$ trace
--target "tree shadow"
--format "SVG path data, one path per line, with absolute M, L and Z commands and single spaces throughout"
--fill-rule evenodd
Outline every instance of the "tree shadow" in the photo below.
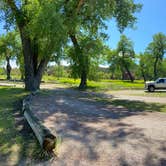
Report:
M 147 116 L 146 112 L 160 111 L 165 106 L 161 105 L 148 103 L 138 101 L 118 100 L 110 100 L 103 98 L 99 98 L 100 95 L 96 95 L 92 93 L 81 92 L 68 88 L 68 89 L 61 88 L 51 91 L 47 91 L 48 93 L 43 95 L 39 94 L 40 95 L 35 96 L 32 104 L 34 113 L 37 117 L 43 121 L 51 131 L 61 135 L 65 143 L 67 143 L 69 139 L 72 142 L 65 148 L 69 148 L 64 153 L 61 159 L 65 161 L 68 156 L 69 158 L 73 154 L 79 153 L 81 151 L 85 151 L 85 153 L 80 155 L 85 155 L 88 161 L 94 161 L 99 159 L 102 155 L 102 153 L 98 147 L 103 147 L 107 149 L 106 145 L 110 147 L 110 154 L 117 150 L 121 147 L 126 146 L 126 148 L 122 150 L 126 152 L 128 147 L 133 149 L 130 155 L 140 155 L 140 152 L 143 148 L 147 153 L 151 147 L 156 144 L 156 140 L 150 140 L 145 134 L 144 130 L 133 125 L 121 122 L 121 120 L 130 116 L 138 115 L 142 115 Z M 122 158 L 123 162 L 119 165 L 130 165 L 128 157 L 126 160 Z M 157 146 L 163 147 L 163 141 L 157 140 Z M 143 160 L 146 160 L 147 154 L 143 154 L 142 159 Z M 159 164 L 161 156 L 158 156 L 157 161 Z M 147 165 L 148 159 L 146 163 L 145 161 L 143 165 Z M 165 162 L 163 157 L 161 163 Z M 74 145 L 78 145 L 78 147 Z
M 0 149 L 1 147 L 0 156 L 0 165 L 4 165 L 2 166 L 9 165 L 28 165 L 33 160 L 37 157 L 36 152 L 40 151 L 40 148 L 38 143 L 31 129 L 25 120 L 22 114 L 21 115 L 22 102 L 20 98 L 22 98 L 24 94 L 24 93 L 23 89 L 19 88 L 6 88 L 6 87 L 0 89 L 0 98 L 1 96 L 0 105 Z M 15 100 L 20 99 L 19 102 Z
M 154 92 L 144 91 L 146 93 L 152 94 L 155 93 L 153 94 L 158 93 L 166 93 L 166 90 L 155 90 Z

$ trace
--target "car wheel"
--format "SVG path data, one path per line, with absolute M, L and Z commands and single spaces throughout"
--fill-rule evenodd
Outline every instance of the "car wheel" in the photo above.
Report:
M 149 86 L 148 89 L 149 92 L 154 92 L 155 91 L 155 87 L 153 86 Z

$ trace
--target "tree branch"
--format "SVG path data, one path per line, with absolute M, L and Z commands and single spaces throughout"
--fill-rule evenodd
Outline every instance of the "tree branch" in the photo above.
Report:
M 77 6 L 76 13 L 78 14 L 82 5 L 83 5 L 84 1 L 85 0 L 79 0 L 79 2 Z
M 17 7 L 14 1 L 15 0 L 6 0 L 7 5 L 8 4 L 12 11 L 16 19 L 17 24 L 19 28 L 22 28 L 24 26 L 25 22 L 23 14 Z
M 49 60 L 50 59 L 43 58 L 40 62 L 40 63 L 37 70 L 36 77 L 41 77 L 42 73 L 43 73 L 44 69 L 47 64 Z

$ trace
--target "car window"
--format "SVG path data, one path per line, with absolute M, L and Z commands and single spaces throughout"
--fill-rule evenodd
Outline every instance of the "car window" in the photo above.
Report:
M 165 82 L 164 79 L 161 79 L 157 82 L 160 83 L 164 83 Z

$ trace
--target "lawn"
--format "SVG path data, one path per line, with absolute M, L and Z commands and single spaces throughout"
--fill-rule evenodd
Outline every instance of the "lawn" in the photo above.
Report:
M 129 81 L 115 80 L 108 80 L 92 81 L 88 80 L 87 85 L 88 83 L 88 90 L 98 91 L 111 90 L 116 90 L 133 89 L 142 89 L 144 88 L 144 84 L 143 80 L 135 80 L 133 83 Z M 57 79 L 56 77 L 52 76 L 50 76 L 44 75 L 42 81 L 46 82 L 47 83 L 62 83 L 71 86 L 75 88 L 79 86 L 80 80 L 81 79 L 65 78 L 61 78 Z M 12 79 L 18 79 L 20 78 L 16 75 L 12 75 Z M 6 76 L 5 75 L 1 75 L 0 78 L 5 80 L 6 78 Z
M 93 81 L 89 81 L 88 79 L 88 90 L 98 91 L 102 91 L 110 89 L 112 90 L 116 90 L 131 89 L 143 89 L 144 87 L 144 82 L 141 80 L 137 80 L 133 83 L 129 81 L 113 80 L 109 80 Z M 48 82 L 54 82 L 52 81 L 59 83 L 68 84 L 70 86 L 74 87 L 78 87 L 80 80 L 78 79 L 67 78 L 63 78 L 55 79 L 54 77 L 50 76 L 44 76 L 43 79 L 43 81 Z
M 0 86 L 0 165 L 2 165 L 5 161 L 7 165 L 17 165 L 25 156 L 28 157 L 34 156 L 33 155 L 35 147 L 37 148 L 38 145 L 31 131 L 27 131 L 27 137 L 25 134 L 26 130 L 24 130 L 24 124 L 19 119 L 23 117 L 19 114 L 20 108 L 18 107 L 19 103 L 18 101 L 20 100 L 27 94 L 23 89 L 19 88 L 6 87 Z

